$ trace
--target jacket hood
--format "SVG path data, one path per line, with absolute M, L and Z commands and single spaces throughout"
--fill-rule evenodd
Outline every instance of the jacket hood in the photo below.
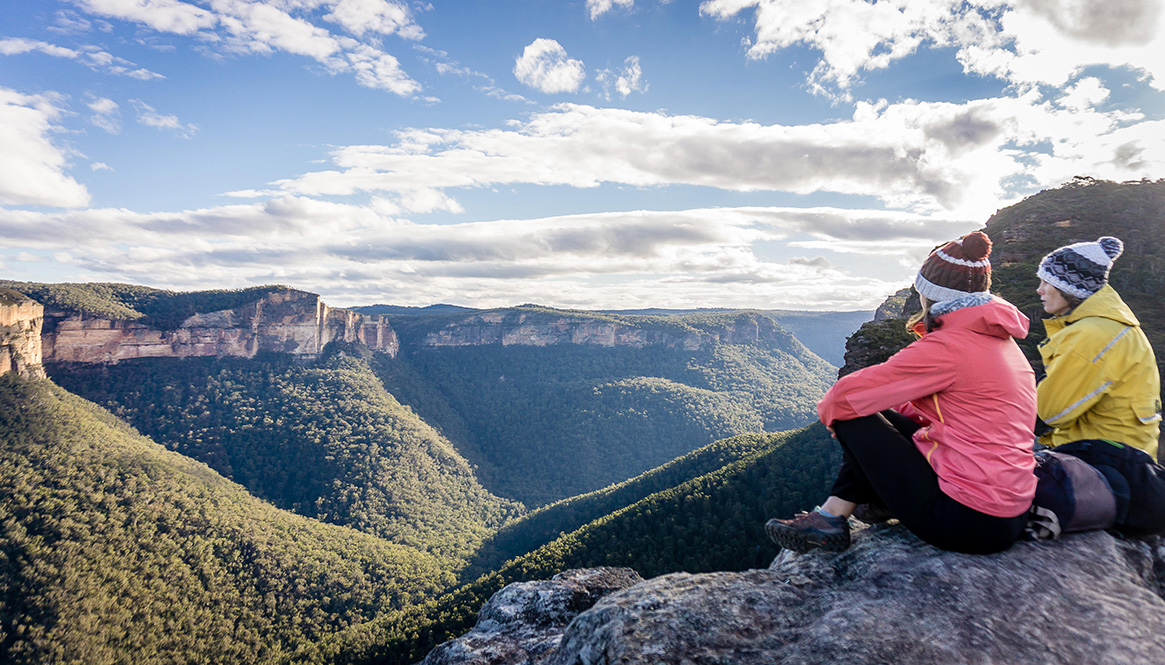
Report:
M 1062 318 L 1064 324 L 1070 324 L 1087 317 L 1099 317 L 1108 318 L 1128 326 L 1139 326 L 1139 321 L 1131 310 L 1111 285 L 1105 284 L 1101 289 L 1087 298 L 1071 312 Z
M 1012 304 L 993 295 L 986 303 L 958 309 L 938 316 L 941 326 L 936 332 L 948 327 L 968 329 L 980 333 L 1002 338 L 1014 337 L 1021 340 L 1028 335 L 1030 320 Z

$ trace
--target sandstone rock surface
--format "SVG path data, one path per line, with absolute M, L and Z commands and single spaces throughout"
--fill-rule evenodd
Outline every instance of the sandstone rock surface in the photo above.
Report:
M 158 357 L 229 356 L 252 357 L 262 350 L 306 356 L 318 355 L 328 343 L 334 341 L 361 342 L 372 348 L 395 355 L 399 347 L 397 336 L 384 317 L 328 307 L 316 294 L 288 289 L 269 293 L 254 302 L 237 308 L 193 315 L 172 330 L 163 330 L 133 321 L 103 319 L 65 311 L 48 311 L 43 336 L 43 353 L 45 362 L 113 363 L 132 358 Z
M 463 636 L 440 645 L 425 658 L 422 665 L 449 665 L 454 663 L 481 665 L 516 665 L 539 662 L 556 647 L 566 626 L 581 612 L 593 606 L 598 599 L 614 591 L 629 587 L 644 580 L 629 568 L 591 568 L 565 571 L 548 580 L 511 584 L 494 594 L 482 609 L 473 630 Z
M 943 552 L 921 542 L 900 525 L 878 525 L 856 534 L 854 546 L 842 554 L 781 552 L 769 569 L 694 575 L 683 573 L 661 576 L 608 595 L 570 622 L 556 647 L 526 661 L 493 660 L 483 651 L 440 662 L 445 665 L 525 662 L 549 665 L 645 664 L 849 664 L 944 665 L 955 662 L 988 665 L 1100 663 L 1126 665 L 1158 665 L 1165 662 L 1165 551 L 1161 538 L 1123 540 L 1103 532 L 1070 535 L 1058 541 L 1023 542 L 1004 553 L 987 556 Z
M 8 289 L 0 289 L 0 374 L 14 372 L 26 378 L 43 378 L 41 333 L 44 313 L 42 305 L 19 293 Z

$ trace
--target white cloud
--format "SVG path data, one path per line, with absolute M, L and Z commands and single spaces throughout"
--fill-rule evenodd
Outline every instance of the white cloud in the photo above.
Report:
M 207 0 L 208 9 L 175 0 L 76 0 L 80 8 L 99 15 L 139 23 L 160 32 L 191 36 L 197 39 L 203 49 L 239 54 L 268 54 L 280 52 L 303 56 L 316 61 L 332 74 L 352 74 L 360 86 L 388 91 L 401 96 L 414 96 L 422 87 L 403 71 L 397 58 L 381 50 L 377 41 L 380 36 L 393 34 L 408 40 L 422 39 L 424 32 L 412 19 L 408 5 L 392 0 L 289 0 L 278 2 L 257 2 L 250 0 Z M 315 22 L 321 19 L 342 27 L 356 37 L 337 36 Z
M 417 224 L 392 217 L 392 205 L 363 207 L 287 196 L 261 203 L 167 213 L 142 214 L 122 209 L 93 209 L 49 214 L 0 209 L 0 248 L 44 254 L 67 251 L 81 243 L 86 249 L 69 278 L 129 281 L 174 288 L 203 288 L 279 281 L 352 301 L 415 304 L 450 301 L 486 306 L 532 301 L 561 306 L 609 307 L 678 306 L 685 302 L 715 302 L 729 306 L 871 307 L 906 281 L 929 247 L 975 227 L 972 222 L 883 211 L 755 207 L 602 213 L 442 225 Z M 838 268 L 846 260 L 828 260 L 841 247 L 866 247 L 886 274 L 857 273 Z M 818 257 L 763 258 L 758 248 L 777 242 L 821 243 Z
M 589 15 L 592 20 L 596 20 L 602 15 L 610 11 L 617 5 L 623 8 L 628 9 L 634 5 L 634 0 L 587 0 L 586 5 Z
M 521 83 L 547 94 L 577 91 L 585 78 L 585 68 L 581 61 L 569 58 L 565 50 L 557 41 L 544 38 L 538 38 L 524 49 L 523 54 L 517 60 L 513 71 L 515 76 Z
M 66 173 L 68 167 L 67 150 L 53 142 L 52 134 L 60 130 L 55 121 L 64 113 L 56 104 L 56 99 L 43 95 L 25 95 L 6 88 L 0 88 L 0 205 L 68 207 L 86 206 L 90 199 L 87 189 Z
M 16 55 L 37 52 L 54 57 L 64 58 L 77 61 L 94 70 L 116 75 L 126 76 L 140 80 L 152 80 L 166 78 L 162 75 L 144 68 L 139 68 L 133 63 L 115 56 L 94 46 L 84 46 L 79 50 L 59 46 L 35 40 L 12 38 L 0 40 L 0 55 Z
M 181 34 L 190 34 L 214 27 L 217 22 L 216 16 L 211 12 L 191 4 L 174 0 L 73 0 L 83 9 L 93 13 L 108 17 L 139 22 L 159 31 Z
M 646 86 L 642 81 L 642 72 L 638 56 L 632 56 L 626 59 L 624 67 L 616 81 L 616 88 L 620 95 L 625 98 L 632 92 L 646 92 Z
M 95 98 L 88 103 L 88 107 L 93 113 L 90 120 L 94 125 L 113 135 L 119 134 L 121 130 L 121 125 L 119 105 L 115 102 L 107 98 Z
M 198 126 L 194 124 L 183 124 L 175 115 L 158 113 L 154 108 L 140 100 L 133 99 L 129 101 L 136 110 L 138 122 L 143 125 L 173 132 L 183 138 L 191 138 L 198 132 Z
M 1065 108 L 1078 111 L 1083 111 L 1093 108 L 1108 98 L 1111 93 L 1098 78 L 1092 77 L 1085 77 L 1072 86 L 1068 87 L 1057 101 L 1059 105 Z
M 70 10 L 66 10 L 56 12 L 52 23 L 48 26 L 48 30 L 61 34 L 78 34 L 87 32 L 93 29 L 93 23 Z
M 755 38 L 749 42 L 749 55 L 757 59 L 798 44 L 820 50 L 821 59 L 811 75 L 811 84 L 823 92 L 832 87 L 846 92 L 863 71 L 881 69 L 923 47 L 953 48 L 967 73 L 996 76 L 1013 83 L 1063 85 L 1090 64 L 1132 68 L 1148 76 L 1153 86 L 1165 90 L 1165 16 L 1160 0 L 1116 0 L 1102 4 L 1089 0 L 892 0 L 832 0 L 812 3 L 795 0 L 704 0 L 700 12 L 724 21 L 751 11 L 755 18 Z
M 610 90 L 613 78 L 614 90 L 624 99 L 633 92 L 646 92 L 647 86 L 642 80 L 642 71 L 638 56 L 632 56 L 625 59 L 623 68 L 617 75 L 609 69 L 600 70 L 595 76 L 603 91 L 601 96 L 608 101 L 611 97 Z
M 361 37 L 369 31 L 385 35 L 397 34 L 406 39 L 418 40 L 424 37 L 424 31 L 412 20 L 407 4 L 382 0 L 339 0 L 328 4 L 332 11 L 325 18 L 342 26 L 351 33 Z
M 91 171 L 114 171 L 113 167 L 103 162 L 94 162 L 90 164 Z
M 587 188 L 609 183 L 642 187 L 677 185 L 705 186 L 735 191 L 835 192 L 876 197 L 894 208 L 944 211 L 970 217 L 984 216 L 1021 192 L 1008 189 L 1005 183 L 1032 182 L 1051 187 L 1081 172 L 1122 180 L 1160 174 L 1165 164 L 1147 137 L 1154 125 L 1137 125 L 1138 116 L 1116 112 L 1065 109 L 1034 94 L 979 100 L 958 104 L 908 101 L 895 104 L 859 103 L 852 120 L 789 126 L 723 122 L 708 118 L 564 104 L 503 129 L 470 130 L 422 129 L 399 132 L 396 144 L 347 146 L 333 152 L 334 168 L 271 183 L 286 192 L 311 196 L 344 196 L 362 192 L 408 192 L 428 188 L 443 190 L 517 184 L 558 185 Z M 1119 167 L 1118 148 L 1126 155 L 1135 147 L 1137 156 Z
M 346 63 L 342 64 L 335 60 L 329 62 L 329 67 L 337 72 L 352 71 L 358 83 L 365 87 L 385 90 L 403 96 L 410 96 L 420 91 L 421 86 L 402 70 L 397 59 L 393 56 L 368 46 L 360 45 L 352 47 L 345 53 Z

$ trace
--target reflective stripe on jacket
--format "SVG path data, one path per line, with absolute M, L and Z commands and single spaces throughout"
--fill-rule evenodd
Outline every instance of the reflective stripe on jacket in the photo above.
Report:
M 1055 429 L 1041 437 L 1041 442 L 1053 446 L 1084 439 L 1109 439 L 1139 448 L 1155 459 L 1157 454 L 1160 419 L 1160 378 L 1153 350 L 1133 313 L 1111 286 L 1105 285 L 1067 315 L 1044 320 L 1047 338 L 1039 348 L 1047 375 L 1038 387 L 1038 411 L 1040 418 Z
M 839 379 L 818 404 L 819 419 L 825 424 L 862 417 L 893 408 L 923 425 L 913 436 L 914 444 L 935 470 L 941 490 L 952 499 L 981 512 L 998 517 L 1013 517 L 1030 509 L 1036 485 L 1032 447 L 1036 405 L 1034 372 L 1012 337 L 1026 337 L 1029 320 L 1012 305 L 994 297 L 988 303 L 956 310 L 938 317 L 940 327 L 907 346 L 882 364 L 868 367 Z

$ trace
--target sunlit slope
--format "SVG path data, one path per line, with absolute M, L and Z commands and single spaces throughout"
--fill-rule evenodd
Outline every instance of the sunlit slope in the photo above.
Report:
M 0 663 L 227 663 L 278 662 L 307 655 L 317 639 L 344 627 L 427 599 L 452 580 L 433 556 L 352 530 L 293 515 L 256 498 L 201 463 L 168 450 L 139 434 L 103 409 L 45 381 L 0 376 Z

